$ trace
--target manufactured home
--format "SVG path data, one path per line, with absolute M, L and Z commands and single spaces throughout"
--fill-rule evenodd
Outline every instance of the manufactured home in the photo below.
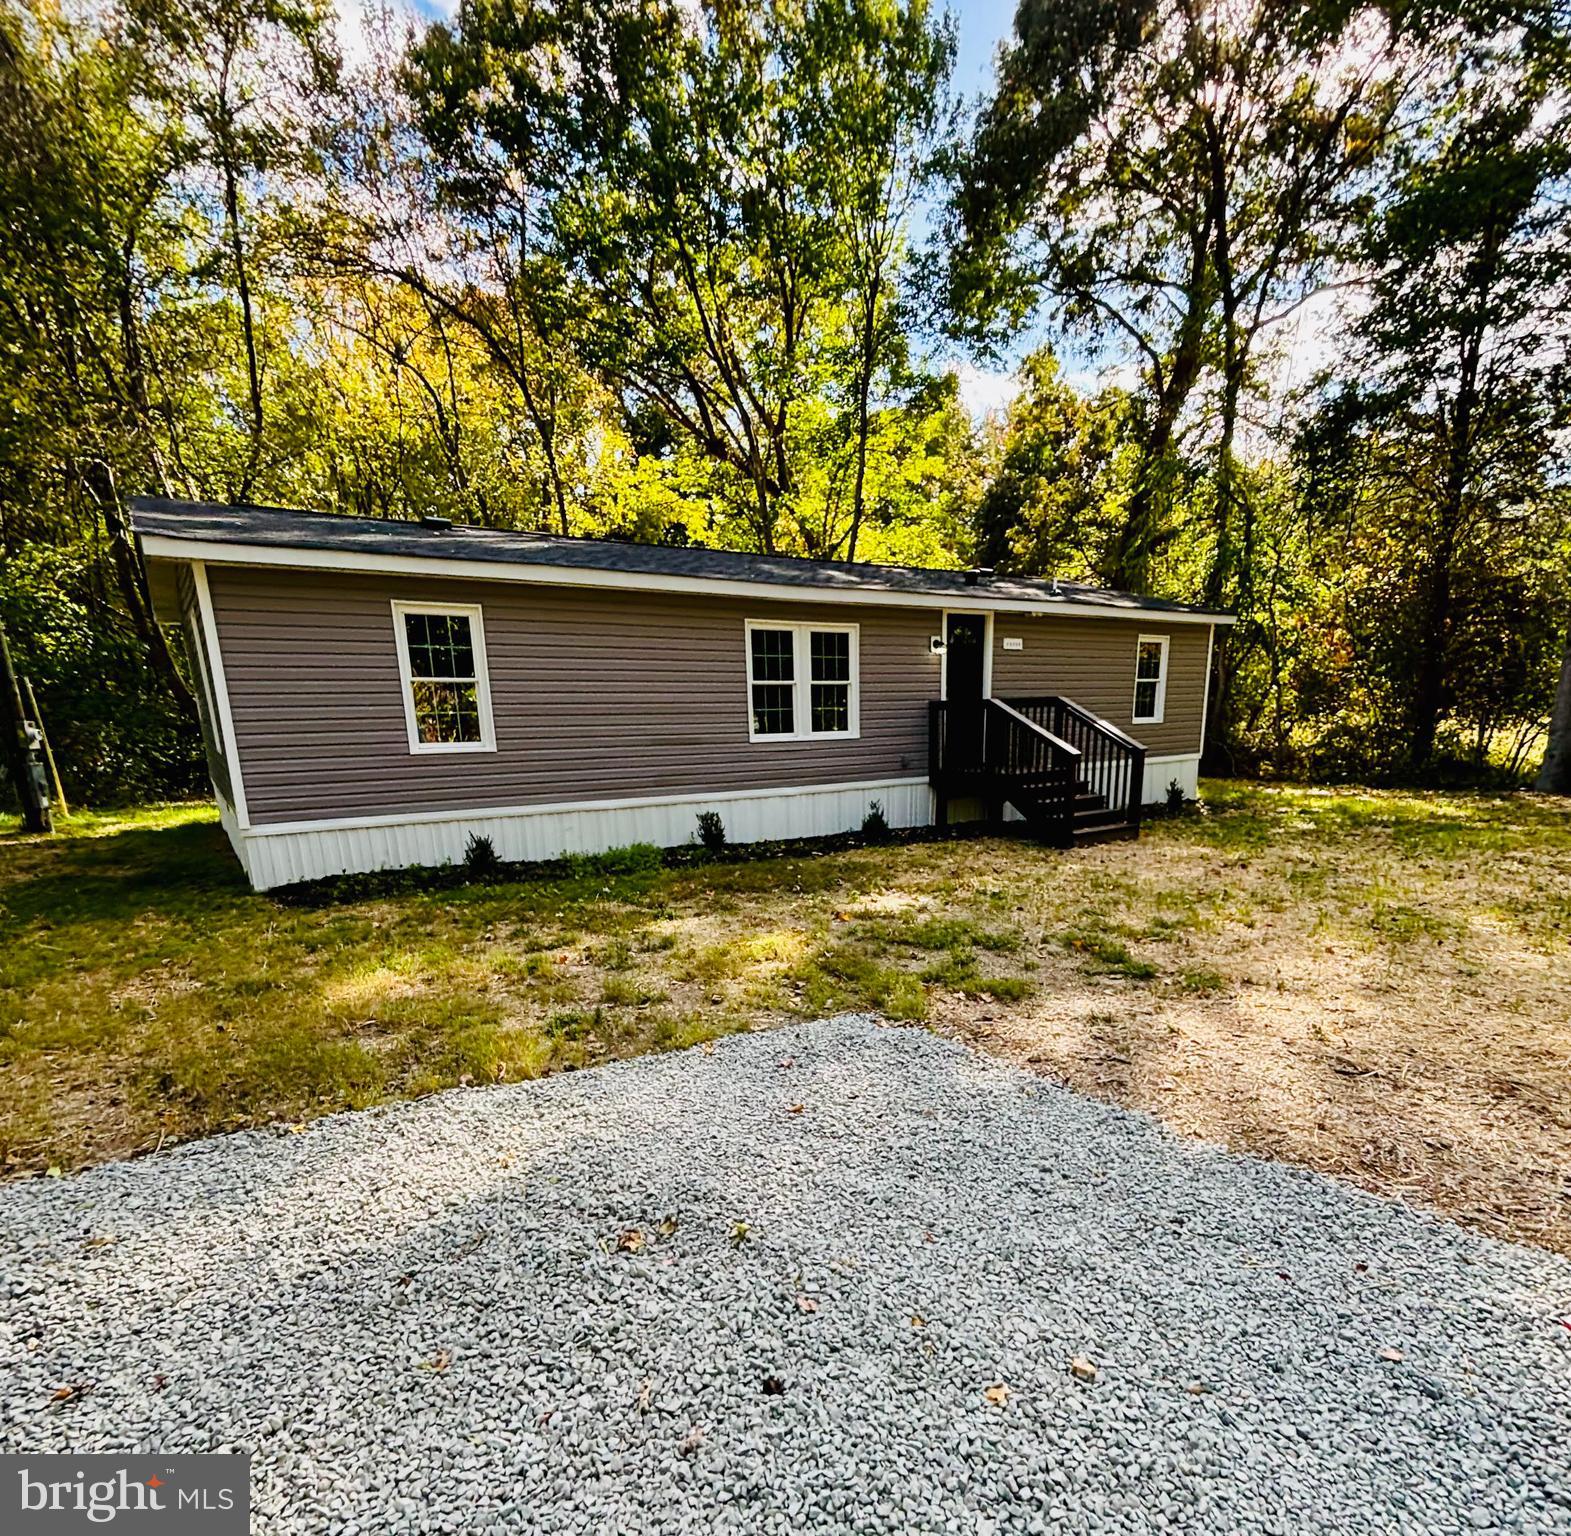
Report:
M 459 860 L 478 833 L 505 859 L 538 859 L 641 842 L 673 847 L 692 839 L 700 812 L 717 812 L 731 841 L 818 836 L 859 828 L 875 801 L 895 828 L 970 820 L 1018 821 L 1050 842 L 1137 833 L 1142 806 L 1165 798 L 1174 780 L 1192 797 L 1204 735 L 1212 639 L 1230 615 L 1078 585 L 934 570 L 624 543 L 266 508 L 140 499 L 132 515 L 161 620 L 179 627 L 192 660 L 207 755 L 224 826 L 251 883 L 259 889 L 336 874 Z

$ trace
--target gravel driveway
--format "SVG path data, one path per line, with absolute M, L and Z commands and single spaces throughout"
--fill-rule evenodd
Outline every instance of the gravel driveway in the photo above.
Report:
M 1493 1241 L 1302 1172 L 1230 1157 L 916 1031 L 848 1018 L 510 1088 L 468 1090 L 286 1131 L 225 1136 L 136 1162 L 0 1190 L 0 1440 L 6 1449 L 246 1448 L 254 1453 L 258 1533 L 522 1530 L 604 1532 L 1386 1532 L 1571 1530 L 1571 1264 Z

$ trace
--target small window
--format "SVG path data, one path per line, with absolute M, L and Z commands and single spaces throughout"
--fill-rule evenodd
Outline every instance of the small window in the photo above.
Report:
M 857 627 L 771 624 L 749 621 L 746 626 L 749 698 L 749 734 L 751 740 L 795 740 L 826 737 L 855 737 L 858 733 L 857 664 Z
M 1164 717 L 1168 642 L 1168 637 L 1141 636 L 1137 643 L 1137 652 L 1133 714 L 1134 724 L 1161 723 Z
M 411 752 L 491 751 L 495 750 L 480 608 L 469 606 L 432 606 L 394 602 L 393 611 Z

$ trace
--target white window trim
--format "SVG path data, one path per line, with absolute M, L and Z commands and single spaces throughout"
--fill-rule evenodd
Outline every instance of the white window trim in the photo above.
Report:
M 391 604 L 394 634 L 410 753 L 418 755 L 496 752 L 496 748 L 482 610 L 479 605 L 457 604 L 394 599 Z M 479 742 L 442 743 L 421 741 L 413 694 L 413 678 L 408 649 L 405 616 L 410 613 L 466 617 L 470 622 L 471 644 L 476 670 L 475 680 L 481 735 Z
M 749 741 L 768 744 L 807 741 L 839 741 L 860 739 L 859 698 L 859 625 L 828 622 L 748 619 L 744 621 L 745 701 Z M 754 730 L 752 633 L 756 629 L 793 632 L 793 719 L 805 726 L 791 733 L 759 733 Z M 849 651 L 848 727 L 846 731 L 816 732 L 811 730 L 810 634 L 815 633 L 846 633 L 850 636 Z
M 1170 637 L 1166 635 L 1142 634 L 1137 639 L 1135 677 L 1131 714 L 1132 724 L 1162 724 L 1165 717 L 1165 702 L 1168 673 Z M 1161 662 L 1157 682 L 1154 712 L 1143 716 L 1138 713 L 1139 684 L 1142 680 L 1139 675 L 1139 660 L 1141 648 L 1148 644 L 1160 645 Z

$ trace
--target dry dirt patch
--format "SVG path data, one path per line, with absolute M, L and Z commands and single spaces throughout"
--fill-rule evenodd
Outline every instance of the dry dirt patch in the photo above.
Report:
M 292 909 L 245 891 L 209 811 L 156 812 L 40 844 L 0 838 L 0 1168 L 17 1176 L 137 1153 L 171 1140 L 406 1097 L 465 1082 L 511 1081 L 794 1020 L 862 1009 L 929 1023 L 1090 1093 L 1152 1113 L 1179 1130 L 1431 1205 L 1492 1233 L 1571 1250 L 1571 807 L 1543 797 L 1329 791 L 1207 783 L 1201 810 L 1149 824 L 1142 839 L 1065 853 L 994 838 L 664 869 L 655 850 L 631 850 L 551 880 L 512 878 Z

